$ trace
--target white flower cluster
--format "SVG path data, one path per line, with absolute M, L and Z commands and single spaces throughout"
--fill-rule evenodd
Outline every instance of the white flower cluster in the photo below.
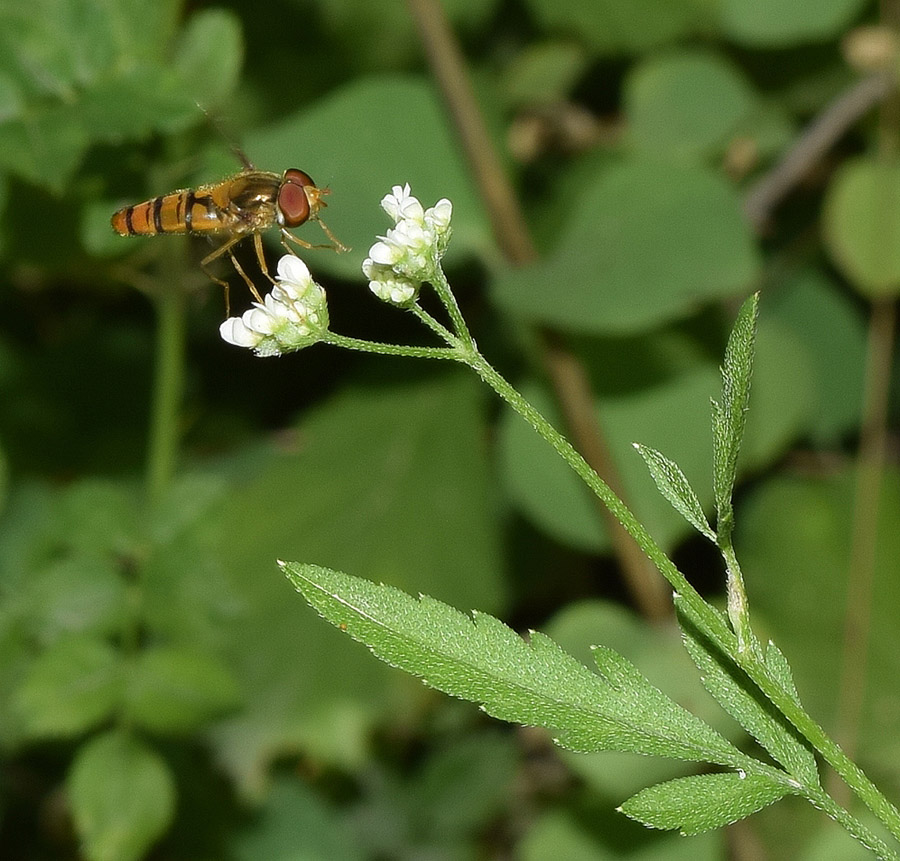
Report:
M 373 293 L 384 301 L 403 306 L 415 301 L 422 282 L 431 279 L 449 241 L 452 203 L 444 198 L 428 209 L 424 210 L 418 199 L 411 195 L 409 183 L 403 186 L 394 186 L 381 202 L 382 207 L 396 224 L 372 246 L 362 266 Z
M 221 337 L 228 343 L 252 349 L 258 356 L 275 356 L 305 347 L 319 340 L 328 327 L 329 321 L 326 297 L 323 288 L 314 282 L 305 263 L 293 254 L 286 254 L 278 262 L 276 283 L 261 303 L 257 302 L 240 317 L 227 318 L 220 326 Z

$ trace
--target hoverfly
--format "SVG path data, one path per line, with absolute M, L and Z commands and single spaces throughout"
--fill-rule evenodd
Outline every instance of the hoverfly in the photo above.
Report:
M 278 225 L 282 244 L 289 252 L 294 253 L 288 242 L 303 248 L 328 247 L 340 252 L 349 250 L 339 242 L 320 218 L 319 211 L 327 205 L 322 198 L 330 190 L 317 187 L 309 175 L 300 169 L 288 169 L 282 174 L 255 169 L 246 157 L 239 153 L 244 168 L 239 172 L 218 182 L 175 191 L 118 210 L 111 218 L 112 227 L 119 235 L 196 234 L 227 236 L 225 242 L 205 257 L 200 265 L 211 279 L 224 287 L 227 307 L 229 284 L 206 269 L 209 264 L 226 254 L 257 300 L 262 301 L 259 292 L 234 255 L 233 248 L 244 239 L 252 235 L 257 259 L 264 276 L 274 282 L 265 261 L 261 233 Z M 332 244 L 324 246 L 315 246 L 291 234 L 288 229 L 297 227 L 310 220 L 317 220 Z

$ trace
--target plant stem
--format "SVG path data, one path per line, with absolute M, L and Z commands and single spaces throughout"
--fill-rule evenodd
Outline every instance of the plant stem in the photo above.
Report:
M 175 251 L 161 260 L 157 291 L 153 295 L 157 321 L 154 377 L 146 477 L 146 493 L 151 506 L 158 504 L 169 485 L 174 474 L 178 457 L 180 414 L 184 375 L 185 329 L 184 291 L 181 282 L 184 270 L 181 264 L 184 255 Z
M 812 717 L 773 679 L 762 661 L 757 658 L 737 655 L 735 660 L 762 692 L 811 744 L 854 792 L 888 829 L 896 839 L 900 840 L 900 811 L 888 801 L 862 771 Z
M 536 432 L 554 448 L 610 510 L 674 589 L 695 625 L 742 668 L 757 686 L 818 751 L 866 805 L 887 827 L 896 838 L 900 840 L 900 813 L 879 791 L 858 767 L 824 731 L 771 676 L 757 649 L 742 650 L 736 637 L 719 614 L 697 593 L 636 518 L 563 436 L 509 383 L 473 347 L 461 357 L 502 398 L 533 426 Z M 851 834 L 858 835 L 863 826 L 826 795 L 811 800 L 846 826 L 852 820 Z M 885 847 L 877 851 L 883 857 L 897 857 Z M 874 838 L 868 834 L 866 845 Z
M 355 338 L 329 331 L 321 338 L 322 342 L 347 349 L 384 355 L 399 356 L 417 358 L 429 358 L 459 360 L 461 356 L 459 349 L 451 347 L 427 347 L 400 345 Z
M 525 419 L 561 456 L 606 506 L 691 610 L 695 623 L 701 631 L 729 655 L 736 646 L 736 639 L 721 615 L 702 598 L 627 507 L 591 467 L 566 438 L 473 348 L 466 351 L 462 358 L 502 398 Z

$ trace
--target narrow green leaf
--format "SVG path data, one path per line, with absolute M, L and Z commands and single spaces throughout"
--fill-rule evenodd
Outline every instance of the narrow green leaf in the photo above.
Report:
M 82 850 L 89 861 L 128 861 L 145 857 L 146 851 L 168 827 L 174 814 L 176 792 L 172 775 L 164 761 L 153 751 L 126 733 L 113 731 L 94 738 L 79 750 L 68 777 L 67 786 L 72 812 L 82 844 Z
M 236 706 L 239 701 L 239 687 L 232 671 L 214 656 L 185 647 L 160 647 L 142 651 L 130 669 L 125 698 L 125 713 L 138 725 L 156 732 L 188 732 L 196 729 L 209 720 Z
M 638 443 L 633 443 L 634 447 L 643 458 L 660 492 L 681 515 L 702 534 L 714 542 L 716 537 L 707 520 L 701 504 L 680 467 L 656 450 Z
M 443 692 L 481 704 L 488 713 L 503 720 L 549 728 L 558 734 L 560 744 L 581 751 L 618 750 L 725 764 L 744 762 L 743 756 L 716 732 L 657 690 L 625 659 L 602 646 L 595 649 L 600 676 L 592 673 L 544 635 L 533 632 L 529 643 L 497 619 L 475 611 L 471 617 L 425 595 L 418 600 L 392 587 L 380 585 L 316 566 L 281 563 L 286 575 L 323 617 L 369 647 L 381 660 L 412 673 Z
M 779 763 L 792 775 L 809 786 L 819 786 L 819 776 L 814 755 L 792 726 L 756 688 L 743 672 L 735 666 L 679 612 L 679 617 L 686 649 L 700 671 L 702 683 L 719 704 Z M 777 673 L 781 681 L 785 672 L 790 678 L 790 671 L 785 662 Z M 676 608 L 681 612 L 684 602 L 676 596 Z
M 89 635 L 78 635 L 60 640 L 38 657 L 15 697 L 16 710 L 23 720 L 26 732 L 31 736 L 46 737 L 71 737 L 91 728 L 111 715 L 120 702 L 122 687 L 121 663 L 118 653 L 105 641 Z
M 785 656 L 773 642 L 769 641 L 765 655 L 765 659 L 768 670 L 779 682 L 785 690 L 797 704 L 801 706 L 799 695 L 795 685 L 792 672 Z
M 714 481 L 716 502 L 720 520 L 729 528 L 731 519 L 731 496 L 736 479 L 737 461 L 742 440 L 749 399 L 758 306 L 758 293 L 744 301 L 728 342 L 722 371 L 723 387 L 721 403 L 713 402 L 714 470 Z
M 791 792 L 788 786 L 761 775 L 745 775 L 741 773 L 729 773 L 685 777 L 648 787 L 630 798 L 618 810 L 649 827 L 665 830 L 678 830 L 685 836 L 703 833 L 743 819 L 780 799 Z

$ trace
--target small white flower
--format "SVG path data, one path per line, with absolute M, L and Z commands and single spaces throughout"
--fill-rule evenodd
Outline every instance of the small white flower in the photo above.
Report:
M 239 318 L 229 318 L 220 327 L 220 334 L 228 343 L 251 348 L 258 356 L 270 356 L 301 349 L 319 340 L 328 327 L 329 322 L 326 297 L 323 289 L 313 281 L 305 264 L 293 255 L 285 255 L 279 260 L 277 280 L 270 293 L 266 295 L 262 303 L 256 302 Z
M 393 186 L 391 193 L 385 196 L 381 202 L 381 206 L 396 223 L 404 219 L 422 220 L 424 214 L 422 206 L 418 199 L 411 195 L 410 187 L 407 182 L 403 187 L 397 185 Z
M 438 233 L 445 232 L 450 224 L 452 212 L 452 204 L 450 200 L 446 198 L 442 198 L 432 207 L 425 211 L 424 216 L 425 223 Z
M 315 285 L 304 261 L 292 254 L 286 254 L 281 257 L 277 265 L 278 283 L 281 287 L 297 298 L 302 298 L 310 287 Z
M 380 204 L 396 224 L 370 248 L 369 255 L 363 265 L 363 270 L 370 282 L 370 288 L 379 298 L 400 305 L 407 305 L 416 299 L 421 283 L 432 279 L 449 242 L 452 203 L 444 198 L 425 211 L 420 202 L 413 196 L 408 183 L 403 186 L 393 186 L 391 193 L 385 196 Z
M 369 282 L 370 290 L 381 300 L 400 306 L 406 306 L 417 298 L 421 283 L 408 278 L 395 272 L 391 267 L 367 258 L 362 265 L 363 271 Z
M 223 340 L 236 346 L 251 348 L 255 348 L 264 336 L 260 333 L 248 327 L 240 317 L 232 317 L 225 320 L 220 326 L 220 334 Z

